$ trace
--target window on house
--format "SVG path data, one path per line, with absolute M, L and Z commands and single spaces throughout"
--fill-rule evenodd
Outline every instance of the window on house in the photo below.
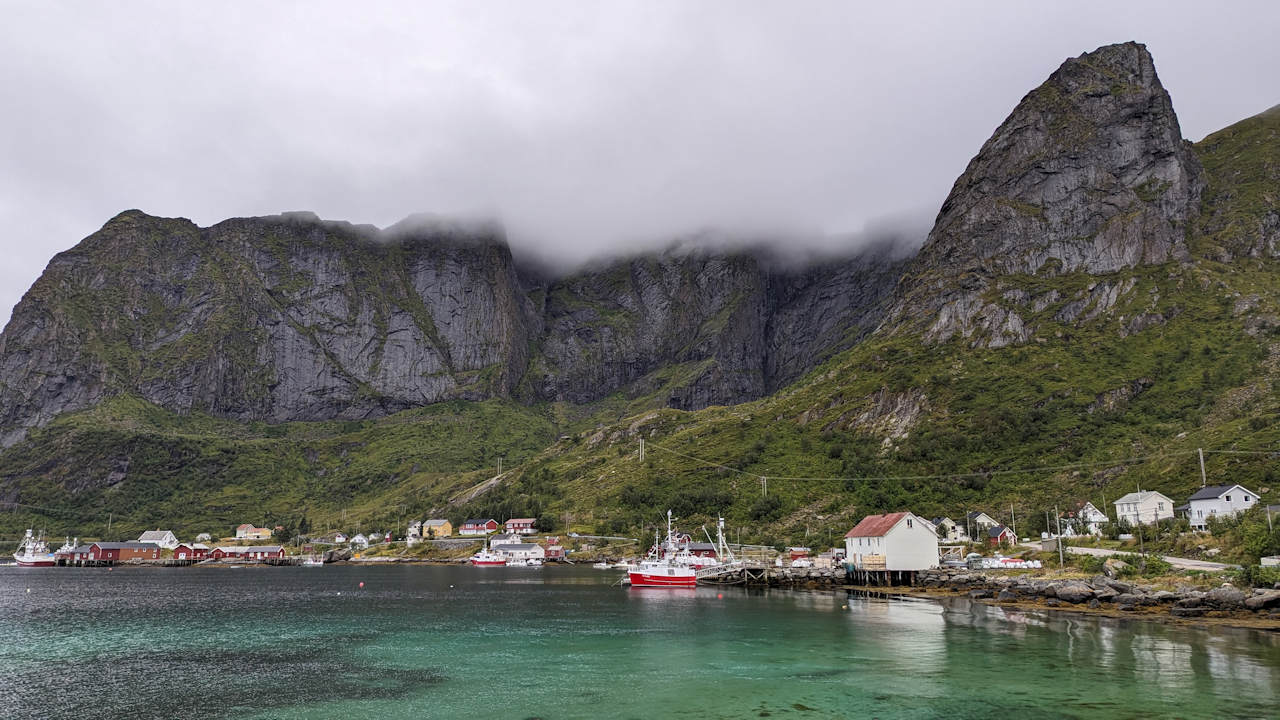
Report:
M 909 529 L 912 528 L 912 519 L 909 518 L 907 521 L 907 526 Z
M 1158 509 L 1159 511 L 1163 511 L 1164 509 L 1164 503 L 1160 502 L 1159 504 L 1158 502 Z
M 1247 503 L 1250 502 L 1250 499 L 1248 495 L 1244 496 L 1243 501 Z
M 1226 494 L 1225 499 L 1227 502 L 1231 502 L 1231 496 Z

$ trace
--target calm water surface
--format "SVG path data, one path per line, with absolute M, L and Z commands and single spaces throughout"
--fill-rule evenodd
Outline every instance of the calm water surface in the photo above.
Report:
M 1259 632 L 1200 630 L 1016 612 L 962 601 L 946 607 L 931 602 L 866 600 L 831 592 L 627 590 L 609 586 L 619 573 L 572 568 L 348 567 L 319 568 L 35 569 L 0 567 L 0 718 L 446 718 L 481 715 L 496 718 L 838 718 L 998 718 L 1277 717 L 1280 712 L 1280 638 Z

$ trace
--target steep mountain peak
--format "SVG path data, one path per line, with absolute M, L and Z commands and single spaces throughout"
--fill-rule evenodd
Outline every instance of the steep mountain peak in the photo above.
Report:
M 900 300 L 892 318 L 930 320 L 929 339 L 944 340 L 958 333 L 968 336 L 985 307 L 982 295 L 990 277 L 1013 274 L 1048 274 L 1077 271 L 1109 273 L 1136 266 L 1189 258 L 1185 235 L 1198 210 L 1203 184 L 1201 166 L 1183 137 L 1168 94 L 1161 84 L 1146 46 L 1132 42 L 1106 46 L 1064 62 L 1045 82 L 1024 96 L 956 181 L 925 244 L 900 288 Z

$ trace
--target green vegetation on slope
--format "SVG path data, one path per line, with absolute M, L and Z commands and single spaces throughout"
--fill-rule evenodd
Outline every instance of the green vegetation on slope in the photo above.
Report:
M 178 416 L 131 397 L 117 397 L 91 410 L 64 416 L 0 457 L 0 476 L 25 507 L 0 514 L 0 531 L 9 536 L 28 526 L 45 527 L 52 534 L 104 535 L 110 518 L 113 536 L 127 536 L 155 526 L 226 536 L 241 522 L 296 525 L 305 517 L 312 529 L 370 523 L 386 529 L 431 507 L 434 499 L 462 491 L 494 475 L 499 457 L 511 466 L 547 446 L 556 436 L 548 408 L 530 408 L 497 402 L 443 403 L 377 420 L 271 425 L 261 423 L 243 424 L 198 415 Z

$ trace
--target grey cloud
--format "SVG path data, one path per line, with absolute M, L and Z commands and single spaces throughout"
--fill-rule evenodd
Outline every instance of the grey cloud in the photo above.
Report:
M 771 234 L 807 251 L 832 252 L 890 234 L 919 235 L 969 158 L 1024 93 L 1042 81 L 1063 59 L 1111 42 L 1134 39 L 1148 43 L 1189 138 L 1195 138 L 1280 102 L 1271 68 L 1280 66 L 1280 49 L 1270 37 L 1280 13 L 1272 3 L 1236 3 L 1208 14 L 1194 3 L 945 3 L 888 7 L 856 3 L 630 2 L 347 3 L 183 4 L 152 2 L 70 5 L 8 1 L 0 37 L 0 89 L 8 110 L 0 116 L 1 320 L 49 260 L 124 208 L 190 218 L 205 226 L 229 217 L 307 208 L 326 218 L 387 226 L 415 212 L 501 217 L 516 253 L 569 265 L 607 254 L 654 248 L 707 227 L 754 239 Z

